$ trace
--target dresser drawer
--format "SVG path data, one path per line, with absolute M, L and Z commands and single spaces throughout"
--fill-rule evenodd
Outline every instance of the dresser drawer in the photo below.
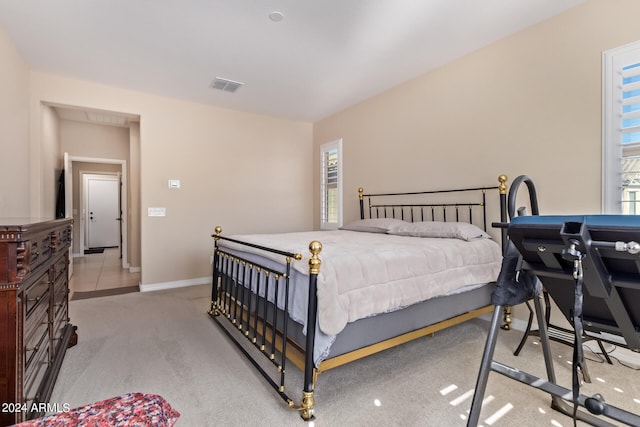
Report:
M 24 396 L 25 400 L 34 400 L 38 398 L 37 393 L 39 387 L 46 374 L 50 361 L 50 349 L 48 336 L 44 336 L 38 349 L 31 358 L 29 365 L 25 367 L 24 376 Z
M 64 334 L 65 327 L 68 323 L 68 317 L 66 307 L 64 309 L 60 310 L 58 314 L 54 320 L 52 332 L 53 332 L 53 347 L 57 348 Z
M 65 279 L 61 276 L 67 274 L 68 270 L 67 265 L 68 265 L 66 256 L 61 256 L 56 260 L 54 261 L 53 268 L 53 273 L 54 271 L 53 277 L 55 277 L 55 281 L 57 281 L 61 279 Z
M 50 258 L 52 253 L 51 248 L 51 234 L 47 232 L 47 234 L 29 241 L 25 242 L 25 270 L 30 272 L 35 270 L 40 265 L 45 262 Z
M 58 230 L 54 231 L 51 236 L 51 248 L 54 254 L 61 253 L 63 250 L 67 250 L 71 244 L 72 233 L 71 232 L 71 227 L 70 225 Z
M 55 254 L 67 248 L 71 244 L 72 234 L 72 229 L 70 225 L 63 228 L 56 230 L 52 233 L 51 246 Z
M 46 316 L 41 323 L 32 331 L 32 335 L 24 340 L 24 353 L 25 373 L 29 371 L 34 363 L 38 360 L 41 355 L 40 353 L 41 349 L 47 347 L 49 342 L 49 331 Z
M 55 318 L 60 311 L 65 311 L 68 304 L 68 295 L 69 291 L 67 285 L 67 283 L 64 276 L 58 278 L 54 284 L 53 297 L 53 315 Z
M 24 290 L 23 297 L 25 301 L 25 311 L 27 318 L 41 305 L 49 306 L 47 301 L 50 281 L 49 280 L 49 272 L 45 271 L 30 285 Z

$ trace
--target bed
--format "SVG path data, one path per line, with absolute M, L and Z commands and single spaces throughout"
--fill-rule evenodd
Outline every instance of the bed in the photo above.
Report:
M 209 314 L 290 407 L 298 410 L 305 421 L 314 418 L 314 391 L 319 373 L 429 334 L 492 311 L 491 298 L 502 259 L 501 244 L 506 236 L 492 238 L 487 232 L 489 215 L 505 222 L 506 210 L 507 177 L 501 174 L 498 186 L 400 193 L 365 194 L 363 189 L 359 189 L 360 218 L 339 230 L 307 232 L 229 236 L 223 235 L 221 226 L 215 228 L 211 307 Z M 287 363 L 292 363 L 304 372 L 302 397 L 298 405 L 288 394 L 286 380 Z

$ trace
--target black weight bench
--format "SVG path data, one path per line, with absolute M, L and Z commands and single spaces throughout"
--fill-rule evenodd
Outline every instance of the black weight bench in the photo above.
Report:
M 509 243 L 521 262 L 508 262 L 506 254 L 494 299 L 495 308 L 483 355 L 467 426 L 477 426 L 489 373 L 493 371 L 552 395 L 552 407 L 572 417 L 597 426 L 610 426 L 608 419 L 640 427 L 640 416 L 608 404 L 599 395 L 588 397 L 579 393 L 579 375 L 584 373 L 584 362 L 582 352 L 582 338 L 595 337 L 604 341 L 610 336 L 618 339 L 614 342 L 635 352 L 640 352 L 640 243 L 640 216 L 619 215 L 559 216 L 532 215 L 512 218 L 508 228 Z M 574 347 L 572 389 L 564 388 L 556 383 L 545 318 L 539 295 L 533 298 L 548 379 L 544 380 L 493 360 L 503 306 L 527 301 L 506 300 L 503 295 L 514 295 L 513 289 L 539 280 L 574 329 Z

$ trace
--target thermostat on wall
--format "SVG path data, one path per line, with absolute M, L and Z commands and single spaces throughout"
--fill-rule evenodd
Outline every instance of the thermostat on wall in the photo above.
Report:
M 180 188 L 180 180 L 170 179 L 168 182 L 168 187 L 171 188 Z

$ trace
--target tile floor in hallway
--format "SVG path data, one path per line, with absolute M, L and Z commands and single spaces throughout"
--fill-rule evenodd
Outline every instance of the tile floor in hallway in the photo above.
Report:
M 131 273 L 126 269 L 122 269 L 122 262 L 118 248 L 106 248 L 102 254 L 86 254 L 82 257 L 75 257 L 72 259 L 73 265 L 73 273 L 69 285 L 72 293 L 76 291 L 83 292 L 134 286 L 140 285 L 140 273 Z

